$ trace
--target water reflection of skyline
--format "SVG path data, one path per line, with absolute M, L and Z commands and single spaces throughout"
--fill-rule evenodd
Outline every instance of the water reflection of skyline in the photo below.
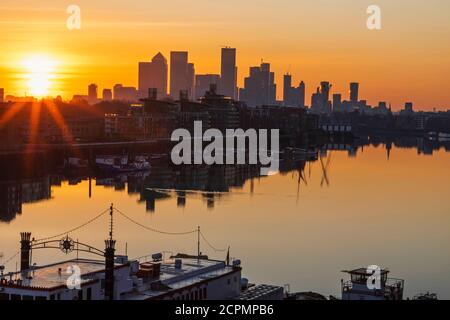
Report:
M 250 194 L 252 194 L 254 181 L 266 178 L 259 175 L 260 171 L 258 166 L 243 165 L 201 166 L 173 166 L 160 164 L 148 172 L 132 173 L 113 176 L 103 176 L 88 172 L 62 173 L 53 168 L 37 170 L 33 173 L 14 179 L 9 178 L 0 180 L 0 222 L 9 223 L 22 213 L 22 205 L 51 199 L 52 187 L 61 186 L 65 181 L 70 186 L 75 186 L 84 181 L 89 180 L 89 189 L 86 193 L 87 198 L 91 196 L 94 185 L 98 187 L 112 188 L 119 192 L 126 192 L 131 196 L 138 195 L 138 202 L 144 204 L 147 212 L 155 212 L 157 208 L 157 202 L 166 199 L 176 197 L 178 207 L 185 207 L 189 197 L 201 197 L 208 209 L 213 209 L 218 201 L 232 190 L 236 193 L 242 188 L 246 182 L 250 180 Z M 450 148 L 450 143 L 433 141 L 415 137 L 389 139 L 368 137 L 351 144 L 330 143 L 322 147 L 319 151 L 320 158 L 312 160 L 320 163 L 321 171 L 321 186 L 329 185 L 329 177 L 327 173 L 331 158 L 328 154 L 335 151 L 347 151 L 349 157 L 354 157 L 367 146 L 384 147 L 386 151 L 386 157 L 389 159 L 392 148 L 415 148 L 418 154 L 429 155 L 443 148 L 448 152 Z M 298 179 L 297 196 L 302 185 L 306 187 L 311 173 L 306 160 L 286 159 L 280 162 L 280 174 L 284 175 L 292 173 Z

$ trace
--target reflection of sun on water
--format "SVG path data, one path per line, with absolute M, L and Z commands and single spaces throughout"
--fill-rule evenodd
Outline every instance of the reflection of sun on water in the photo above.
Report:
M 50 59 L 49 57 L 43 56 L 34 56 L 23 61 L 22 64 L 25 69 L 25 74 L 26 84 L 28 88 L 30 94 L 37 97 L 42 97 L 47 96 L 52 85 L 52 81 L 55 77 L 55 69 L 57 64 L 55 60 Z

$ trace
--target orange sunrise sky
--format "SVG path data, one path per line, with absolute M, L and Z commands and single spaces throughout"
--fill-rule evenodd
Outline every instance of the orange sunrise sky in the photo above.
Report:
M 198 74 L 220 72 L 220 49 L 224 44 L 238 49 L 238 83 L 241 87 L 250 66 L 259 65 L 262 59 L 271 64 L 276 76 L 278 98 L 282 98 L 282 75 L 290 71 L 296 86 L 302 79 L 306 84 L 308 105 L 312 93 L 323 79 L 333 84 L 332 93 L 342 93 L 344 99 L 348 99 L 348 84 L 352 81 L 361 82 L 360 97 L 373 105 L 381 101 L 391 102 L 394 110 L 401 109 L 406 101 L 413 101 L 416 109 L 450 109 L 450 90 L 446 87 L 450 79 L 450 1 L 446 0 L 339 0 L 229 0 L 225 1 L 211 0 L 153 0 L 149 1 L 127 0 L 75 0 L 71 1 L 33 0 L 0 1 L 0 88 L 5 88 L 5 95 L 23 95 L 30 90 L 26 77 L 27 62 L 37 57 L 42 57 L 51 62 L 48 94 L 53 96 L 60 95 L 69 100 L 73 94 L 86 94 L 88 84 L 96 83 L 100 90 L 111 87 L 117 83 L 137 87 L 137 61 L 148 61 L 160 50 L 168 59 L 170 50 L 187 50 Z M 379 5 L 382 11 L 382 30 L 372 32 L 366 28 L 367 7 L 373 4 Z M 67 30 L 67 8 L 71 3 L 81 7 L 81 30 Z

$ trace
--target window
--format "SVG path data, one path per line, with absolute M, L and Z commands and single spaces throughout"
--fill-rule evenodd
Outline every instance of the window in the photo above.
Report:
M 78 293 L 78 300 L 83 300 L 83 290 L 79 290 Z
M 61 295 L 59 292 L 57 295 L 57 300 L 61 300 Z
M 191 292 L 190 295 L 190 300 L 194 300 L 194 292 Z
M 87 287 L 86 300 L 92 300 L 92 288 L 89 287 L 88 289 Z
M 195 289 L 194 296 L 194 300 L 199 300 L 198 293 L 197 289 L 196 291 Z
M 206 300 L 207 298 L 207 289 L 205 286 L 203 289 L 203 299 Z
M 22 300 L 31 301 L 29 300 L 34 300 L 33 297 L 34 296 L 24 295 L 22 298 Z
M 55 300 L 55 295 L 53 294 L 51 295 L 50 296 L 50 300 Z
M 36 300 L 42 301 L 47 300 L 47 297 L 41 296 L 36 296 L 35 299 Z
M 22 299 L 21 295 L 13 294 L 11 296 L 11 300 L 22 300 Z

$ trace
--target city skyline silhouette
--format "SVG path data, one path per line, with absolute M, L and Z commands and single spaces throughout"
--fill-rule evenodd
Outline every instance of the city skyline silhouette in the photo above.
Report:
M 69 99 L 75 94 L 84 94 L 88 84 L 95 83 L 102 88 L 112 88 L 117 82 L 128 86 L 138 87 L 137 65 L 138 61 L 149 61 L 159 51 L 169 60 L 170 51 L 187 50 L 198 74 L 220 74 L 220 47 L 225 46 L 237 48 L 238 86 L 242 88 L 250 67 L 259 65 L 262 60 L 271 63 L 277 85 L 277 99 L 282 100 L 283 75 L 288 72 L 293 75 L 293 84 L 305 81 L 308 100 L 323 80 L 333 84 L 333 91 L 346 95 L 349 82 L 361 82 L 361 94 L 374 106 L 380 101 L 391 102 L 395 109 L 400 109 L 406 101 L 413 101 L 418 108 L 430 111 L 434 108 L 441 110 L 448 108 L 449 94 L 442 87 L 449 72 L 450 47 L 445 39 L 449 39 L 450 27 L 446 14 L 450 8 L 448 3 L 435 2 L 426 5 L 418 1 L 399 1 L 395 3 L 383 0 L 377 2 L 382 11 L 382 30 L 370 31 L 366 26 L 368 3 L 364 1 L 337 3 L 330 1 L 318 3 L 307 1 L 283 1 L 275 7 L 268 1 L 239 3 L 235 1 L 212 4 L 206 1 L 196 1 L 189 6 L 176 2 L 172 8 L 160 2 L 149 4 L 133 1 L 126 3 L 93 3 L 78 0 L 82 22 L 80 30 L 68 30 L 66 26 L 66 8 L 56 1 L 48 0 L 39 3 L 23 0 L 12 6 L 1 6 L 0 21 L 3 31 L 0 40 L 8 47 L 0 55 L 0 87 L 5 89 L 6 94 L 21 95 L 30 91 L 24 78 L 28 72 L 22 63 L 34 56 L 41 55 L 56 63 L 49 94 Z M 411 21 L 419 23 L 413 29 Z M 198 12 L 208 12 L 204 16 Z

